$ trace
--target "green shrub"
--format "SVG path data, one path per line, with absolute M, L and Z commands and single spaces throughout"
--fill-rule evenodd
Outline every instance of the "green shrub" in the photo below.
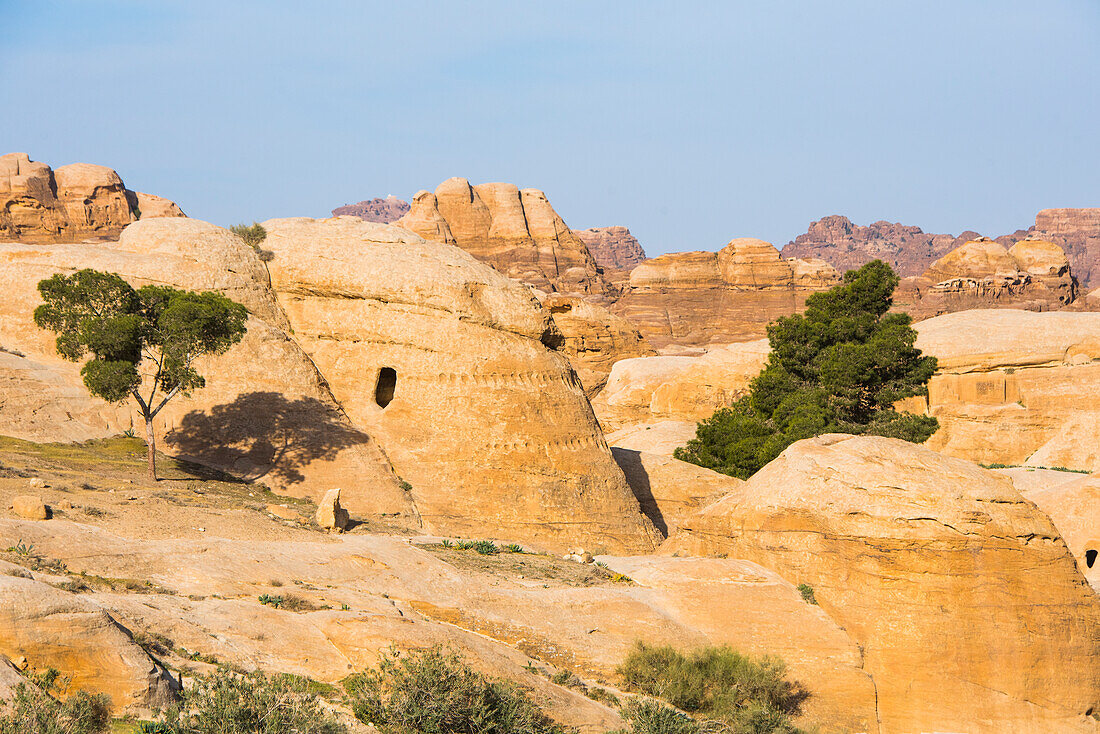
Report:
M 923 443 L 939 427 L 935 417 L 896 412 L 892 407 L 898 399 L 927 394 L 927 383 L 936 368 L 936 358 L 925 356 L 914 346 L 916 337 L 909 315 L 889 312 L 898 278 L 886 263 L 876 260 L 845 274 L 843 284 L 808 297 L 805 313 L 777 319 L 767 327 L 771 350 L 765 369 L 751 382 L 749 394 L 698 424 L 696 437 L 675 451 L 676 458 L 740 478 L 748 478 L 796 441 L 831 432 L 885 436 Z
M 817 605 L 817 603 L 814 592 L 813 587 L 805 583 L 800 583 L 797 588 L 803 600 L 810 604 Z
M 242 224 L 234 225 L 229 228 L 231 232 L 241 238 L 244 242 L 255 250 L 259 256 L 261 261 L 268 262 L 274 258 L 274 254 L 270 251 L 262 249 L 260 245 L 266 238 L 267 232 L 263 226 L 255 222 L 250 226 Z
M 737 732 L 769 733 L 798 731 L 790 723 L 790 717 L 798 714 L 808 694 L 799 684 L 786 680 L 786 667 L 779 659 L 768 657 L 752 659 L 726 647 L 705 647 L 686 656 L 669 647 L 652 647 L 639 642 L 618 670 L 627 690 L 659 698 L 688 713 L 723 722 Z
M 356 674 L 343 681 L 356 717 L 363 722 L 373 724 L 387 734 L 562 734 L 563 730 L 543 713 L 524 692 L 500 681 L 490 679 L 467 666 L 457 654 L 438 647 L 406 653 L 391 652 L 382 656 L 378 670 Z
M 258 601 L 263 605 L 267 605 L 277 609 L 281 607 L 285 601 L 284 597 L 279 595 L 270 595 L 265 593 L 258 597 Z
M 510 553 L 525 553 L 521 545 L 514 543 L 510 543 L 503 546 L 502 545 L 502 549 Z
M 80 691 L 61 702 L 51 696 L 57 676 L 56 670 L 37 680 L 39 688 L 21 682 L 15 689 L 8 713 L 0 713 L 0 734 L 100 734 L 107 731 L 110 719 L 110 699 L 104 694 L 93 695 Z
M 162 729 L 166 734 L 343 734 L 347 730 L 320 707 L 318 696 L 309 690 L 309 681 L 296 676 L 282 675 L 268 676 L 262 673 L 236 674 L 223 669 L 209 676 L 197 679 L 192 687 L 182 693 L 181 701 L 170 708 L 163 714 Z
M 632 725 L 632 734 L 700 734 L 702 726 L 692 718 L 668 706 L 651 699 L 632 698 L 621 707 L 620 715 Z

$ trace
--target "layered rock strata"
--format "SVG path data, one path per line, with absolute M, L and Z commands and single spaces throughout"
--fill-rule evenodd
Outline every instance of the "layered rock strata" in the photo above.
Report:
M 25 153 L 10 153 L 0 157 L 0 240 L 16 240 L 24 242 L 74 242 L 85 238 L 116 239 L 124 227 L 140 217 L 183 217 L 183 213 L 174 203 L 162 198 L 128 190 L 116 172 L 108 167 L 82 163 L 72 164 L 52 170 L 47 164 L 31 161 Z
M 1014 732 L 1094 731 L 1096 723 L 1088 717 L 1100 704 L 1100 671 L 1093 662 L 1100 653 L 1100 599 L 1084 580 L 1062 538 L 1046 516 L 1019 495 L 1009 480 L 969 463 L 896 439 L 828 435 L 795 443 L 745 483 L 689 521 L 663 547 L 668 551 L 728 555 L 762 564 L 791 581 L 811 585 L 818 605 L 861 645 L 864 669 L 875 678 L 877 700 L 877 731 L 885 733 L 921 731 Z
M 376 198 L 332 209 L 332 216 L 354 216 L 369 222 L 384 223 L 392 223 L 408 213 L 410 209 L 409 203 L 391 195 L 384 198 Z
M 573 230 L 577 237 L 584 242 L 600 267 L 608 274 L 615 272 L 626 274 L 646 259 L 646 254 L 638 241 L 630 232 L 628 228 L 619 226 Z

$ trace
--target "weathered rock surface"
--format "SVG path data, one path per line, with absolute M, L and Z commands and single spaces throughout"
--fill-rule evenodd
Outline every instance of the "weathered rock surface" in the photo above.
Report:
M 637 551 L 652 547 L 656 535 L 615 464 L 581 386 L 564 356 L 546 346 L 560 339 L 549 314 L 527 288 L 478 261 L 459 248 L 426 241 L 404 229 L 343 218 L 320 220 L 300 218 L 265 221 L 272 283 L 298 342 L 325 376 L 335 396 L 355 425 L 378 440 L 401 477 L 413 486 L 409 493 L 427 530 L 471 537 L 493 532 L 563 548 L 596 539 L 609 549 Z
M 72 164 L 53 170 L 46 164 L 31 161 L 25 153 L 10 153 L 0 157 L 0 240 L 16 240 L 24 242 L 75 242 L 85 238 L 116 239 L 124 227 L 142 215 L 149 217 L 183 216 L 182 210 L 168 200 L 127 190 L 117 172 L 107 167 L 82 163 Z
M 939 359 L 938 371 L 929 384 L 928 411 L 940 421 L 940 428 L 926 444 L 947 454 L 985 463 L 1022 464 L 1100 471 L 1100 450 L 1093 439 L 1100 426 L 1100 314 L 1058 311 L 1046 313 L 999 309 L 956 312 L 917 323 L 917 347 Z
M 391 195 L 384 198 L 377 198 L 361 201 L 356 204 L 345 205 L 332 210 L 332 216 L 354 216 L 369 222 L 384 223 L 393 223 L 411 210 L 409 203 Z
M 837 285 L 841 277 L 833 268 L 822 261 L 783 259 L 771 244 L 755 239 L 735 239 L 719 252 L 691 252 L 667 254 L 643 262 L 631 271 L 628 285 L 612 309 L 636 325 L 649 342 L 659 349 L 669 344 L 698 345 L 750 340 L 762 336 L 768 323 L 778 317 L 794 313 L 803 307 L 807 295 Z
M 601 306 L 578 296 L 558 293 L 540 295 L 540 301 L 550 312 L 562 339 L 558 350 L 566 354 L 581 380 L 587 394 L 592 396 L 602 389 L 614 364 L 624 359 L 656 355 L 656 351 L 652 349 L 632 324 Z
M 577 236 L 584 242 L 600 267 L 607 273 L 615 271 L 629 271 L 646 259 L 646 254 L 638 241 L 630 232 L 628 228 L 619 226 L 573 230 Z
M 593 401 L 593 407 L 602 425 L 612 431 L 630 425 L 665 420 L 695 422 L 711 416 L 716 409 L 729 406 L 747 392 L 750 382 L 763 368 L 770 350 L 767 339 L 710 347 L 702 356 L 662 356 L 625 359 L 614 363 L 605 387 Z
M 980 308 L 1019 308 L 1037 311 L 1058 310 L 1074 302 L 1077 296 L 1077 286 L 1064 251 L 1054 243 L 1029 237 L 1006 249 L 1000 244 L 985 237 L 969 241 L 938 260 L 919 278 L 904 278 L 894 295 L 894 308 L 912 314 L 917 320 L 950 312 Z
M 173 683 L 169 675 L 142 650 L 106 611 L 86 598 L 59 590 L 37 580 L 0 574 L 0 655 L 10 658 L 25 657 L 29 667 L 39 671 L 52 667 L 69 679 L 70 690 L 87 690 L 109 694 L 114 708 L 117 713 L 138 713 L 165 706 L 170 702 Z
M 342 506 L 340 500 L 341 490 L 337 488 L 328 491 L 318 503 L 318 507 L 314 519 L 321 528 L 341 532 L 348 528 L 349 520 L 348 512 Z
M 454 244 L 508 276 L 547 292 L 582 293 L 598 300 L 605 299 L 611 292 L 586 244 L 569 228 L 551 206 L 543 192 L 535 189 L 518 189 L 514 184 L 490 183 L 473 186 L 464 178 L 452 178 L 442 183 L 433 193 L 423 191 L 416 193 L 409 212 L 396 223 L 429 240 Z
M 40 497 L 29 495 L 19 495 L 13 498 L 12 504 L 12 508 L 15 514 L 22 518 L 30 520 L 47 520 L 49 516 L 48 508 Z
M 697 421 L 680 421 L 666 420 L 630 425 L 607 433 L 607 442 L 614 447 L 671 457 L 675 449 L 684 445 L 696 435 Z
M 1067 254 L 1075 274 L 1084 287 L 1094 288 L 1100 285 L 1100 208 L 1061 208 L 1041 210 L 1036 216 L 1034 225 L 1030 231 L 1061 246 Z
M 1014 489 L 1011 481 L 972 464 L 903 441 L 881 438 L 828 435 L 796 443 L 744 484 L 684 524 L 663 548 L 706 554 L 726 553 L 765 565 L 793 583 L 810 583 L 821 608 L 856 640 L 863 652 L 863 667 L 876 681 L 879 732 L 943 731 L 1000 732 L 1095 731 L 1097 722 L 1087 717 L 1100 703 L 1100 669 L 1093 663 L 1100 652 L 1100 598 L 1089 587 L 1052 522 Z

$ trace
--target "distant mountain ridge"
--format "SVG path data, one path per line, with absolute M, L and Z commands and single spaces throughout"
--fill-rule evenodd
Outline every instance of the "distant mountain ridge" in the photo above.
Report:
M 345 205 L 332 210 L 332 216 L 355 216 L 369 222 L 389 224 L 395 221 L 409 211 L 410 203 L 391 195 L 384 198 L 377 198 L 361 201 L 356 204 Z

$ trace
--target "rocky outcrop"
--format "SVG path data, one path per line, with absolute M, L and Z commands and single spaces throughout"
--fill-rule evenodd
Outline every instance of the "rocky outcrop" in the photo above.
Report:
M 1075 274 L 1083 286 L 1090 289 L 1100 286 L 1100 208 L 1062 208 L 1041 210 L 1036 216 L 1032 232 L 1059 245 L 1066 252 Z
M 939 259 L 919 278 L 903 278 L 894 296 L 894 308 L 912 314 L 917 320 L 955 311 L 982 308 L 1019 308 L 1037 311 L 1058 310 L 1074 302 L 1077 296 L 1077 285 L 1064 251 L 1056 244 L 1029 236 L 1008 248 L 987 238 L 972 239 Z
M 85 238 L 116 239 L 124 227 L 140 217 L 184 216 L 182 211 L 173 203 L 165 199 L 127 190 L 117 172 L 107 167 L 82 163 L 72 164 L 52 170 L 47 164 L 31 161 L 25 153 L 13 153 L 0 156 L 0 240 L 15 240 L 25 242 L 74 242 Z
M 539 297 L 542 303 L 550 312 L 561 338 L 557 349 L 567 355 L 589 396 L 595 395 L 603 388 L 614 365 L 624 359 L 656 355 L 656 351 L 652 349 L 632 324 L 603 307 L 578 296 L 550 292 Z
M 1095 730 L 1088 717 L 1100 704 L 1100 671 L 1093 662 L 1100 653 L 1100 599 L 1087 584 L 1051 521 L 1018 493 L 1007 478 L 914 444 L 887 438 L 828 435 L 795 443 L 753 477 L 689 521 L 663 547 L 668 551 L 728 555 L 760 563 L 792 582 L 812 585 L 819 606 L 857 641 L 863 654 L 863 668 L 876 680 L 878 731 L 1054 732 Z
M 111 616 L 96 604 L 76 594 L 65 592 L 33 578 L 0 574 L 0 657 L 24 659 L 28 667 L 40 672 L 52 667 L 67 678 L 70 691 L 89 690 L 109 695 L 116 714 L 133 714 L 163 707 L 171 702 L 175 685 L 169 674 L 132 640 Z
M 940 421 L 940 428 L 926 444 L 949 455 L 986 463 L 1056 466 L 1100 472 L 1100 453 L 1093 439 L 1100 427 L 1100 314 L 1058 311 L 1046 313 L 1001 309 L 957 312 L 917 323 L 917 348 L 939 359 L 938 371 L 929 383 L 927 400 L 917 398 L 913 410 L 925 408 Z
M 396 223 L 429 240 L 454 244 L 505 274 L 543 291 L 584 294 L 599 301 L 608 298 L 610 289 L 584 242 L 570 230 L 549 203 L 544 193 L 535 189 L 519 189 L 513 184 L 490 183 L 473 186 L 464 178 L 452 178 L 442 183 L 433 193 L 423 191 L 416 193 L 409 212 Z
M 764 335 L 766 325 L 777 317 L 792 314 L 802 308 L 808 295 L 840 283 L 840 276 L 832 267 L 820 260 L 784 259 L 771 244 L 756 239 L 735 239 L 719 252 L 689 252 L 664 255 L 646 261 L 631 270 L 629 284 L 612 309 L 636 325 L 649 342 L 659 349 L 670 344 L 697 345 L 750 340 Z
M 619 360 L 613 365 L 606 386 L 593 401 L 593 407 L 602 425 L 609 430 L 658 421 L 689 421 L 693 423 L 711 416 L 716 409 L 729 406 L 748 391 L 750 381 L 760 372 L 766 362 L 770 349 L 767 339 L 715 346 L 698 356 L 659 356 Z
M 646 254 L 638 241 L 625 226 L 611 226 L 613 227 L 592 228 L 584 230 L 574 230 L 575 234 L 584 242 L 600 267 L 607 273 L 618 271 L 628 272 L 646 259 Z
M 345 205 L 332 210 L 332 216 L 353 216 L 369 222 L 384 223 L 393 223 L 410 211 L 410 204 L 392 195 L 383 198 L 377 198 L 361 201 L 356 204 Z
M 325 376 L 335 396 L 355 425 L 379 441 L 401 477 L 411 485 L 409 492 L 426 530 L 476 538 L 491 532 L 558 547 L 597 542 L 620 551 L 651 548 L 655 534 L 613 460 L 581 386 L 565 357 L 547 346 L 561 339 L 550 314 L 529 290 L 455 247 L 427 241 L 403 229 L 342 218 L 327 220 L 299 219 L 267 220 L 264 247 L 275 254 L 269 265 L 272 283 L 298 342 Z

